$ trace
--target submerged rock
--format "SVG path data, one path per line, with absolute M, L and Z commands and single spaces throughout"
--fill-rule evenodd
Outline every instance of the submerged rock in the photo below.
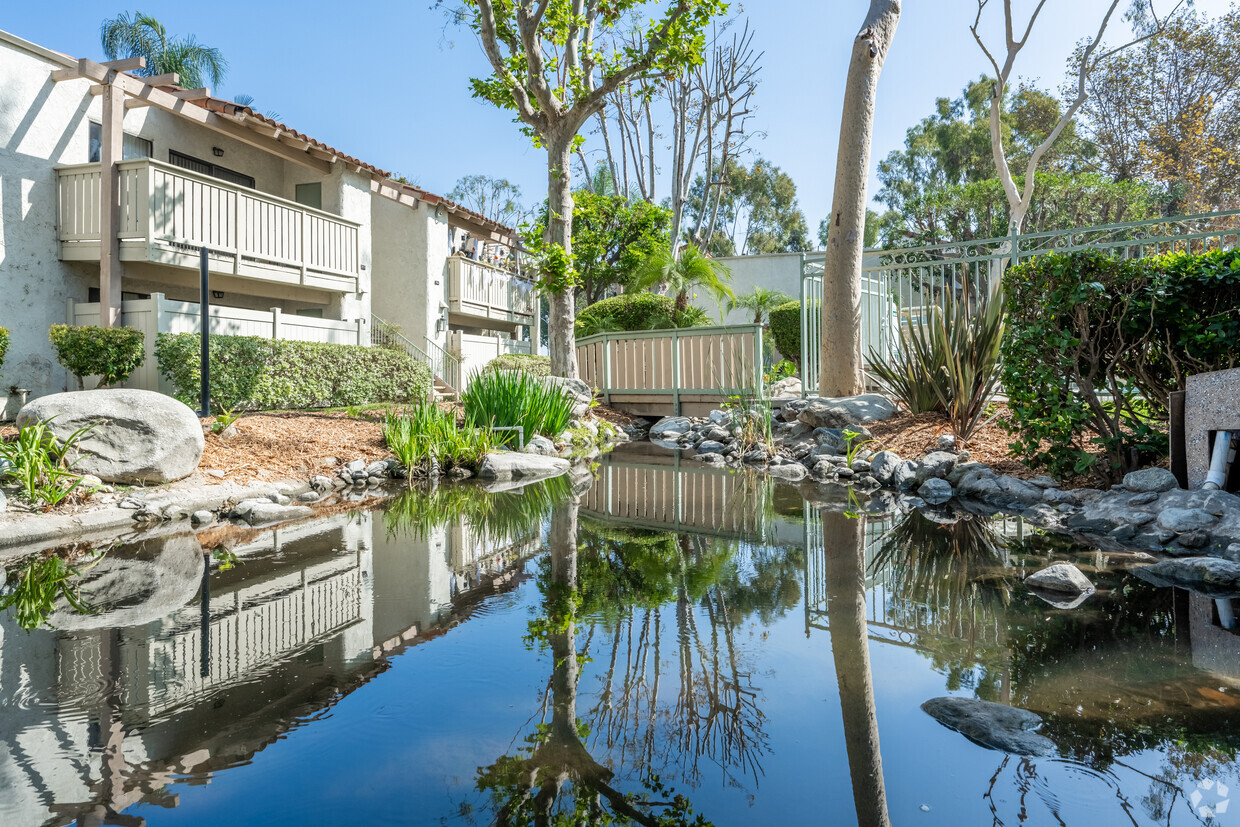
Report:
M 507 480 L 557 476 L 568 471 L 570 467 L 570 461 L 560 458 L 510 452 L 492 452 L 485 457 L 478 471 L 479 478 L 487 480 Z
M 1041 717 L 1030 711 L 978 699 L 955 697 L 941 697 L 926 701 L 921 708 L 941 724 L 957 731 L 975 743 L 986 748 L 1026 756 L 1042 756 L 1052 754 L 1055 749 L 1054 743 L 1044 736 L 1034 732 L 1042 723 Z
M 1162 587 L 1178 587 L 1216 598 L 1231 598 L 1240 597 L 1240 564 L 1227 559 L 1208 557 L 1183 557 L 1132 569 L 1133 574 L 1151 584 Z
M 952 487 L 945 479 L 931 478 L 921 484 L 917 491 L 918 496 L 931 505 L 941 505 L 951 500 L 954 494 Z
M 1069 563 L 1056 563 L 1027 577 L 1023 583 L 1031 589 L 1061 594 L 1078 594 L 1083 593 L 1090 594 L 1095 591 L 1094 585 L 1076 566 Z

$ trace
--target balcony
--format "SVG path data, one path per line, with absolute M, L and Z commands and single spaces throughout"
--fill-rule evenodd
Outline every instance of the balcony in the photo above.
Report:
M 356 292 L 359 272 L 359 225 L 313 208 L 150 159 L 120 161 L 120 260 L 198 269 L 201 247 L 210 249 L 209 268 L 215 273 L 343 292 Z M 100 164 L 57 166 L 59 259 L 69 261 L 100 261 L 99 195 Z
M 520 326 L 533 324 L 537 299 L 530 283 L 506 271 L 480 262 L 454 256 L 448 259 L 447 293 L 450 314 L 456 317 L 453 321 L 466 325 L 494 329 L 515 329 Z

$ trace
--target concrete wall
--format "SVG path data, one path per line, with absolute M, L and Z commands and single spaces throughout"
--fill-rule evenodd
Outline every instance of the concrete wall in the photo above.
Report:
M 750 292 L 756 286 L 784 292 L 792 299 L 799 299 L 801 275 L 801 253 L 724 257 L 717 260 L 732 270 L 731 287 L 737 296 Z M 703 308 L 713 319 L 718 320 L 718 307 L 709 295 L 700 293 L 693 298 L 694 305 Z M 726 313 L 725 320 L 728 324 L 752 323 L 753 317 L 749 311 L 737 310 Z
M 56 361 L 46 337 L 49 325 L 66 321 L 66 300 L 87 302 L 90 288 L 98 286 L 98 264 L 62 262 L 58 259 L 56 165 L 88 163 L 90 122 L 101 122 L 102 100 L 89 94 L 91 80 L 52 82 L 50 72 L 67 65 L 69 59 L 0 31 L 0 325 L 9 329 L 12 339 L 7 361 L 0 368 L 0 391 L 14 384 L 30 389 L 33 397 L 77 386 Z M 328 174 L 241 142 L 153 106 L 126 111 L 123 129 L 152 142 L 152 158 L 166 163 L 172 149 L 253 177 L 257 190 L 293 201 L 297 184 L 321 182 L 323 210 L 360 223 L 358 292 L 342 293 L 251 279 L 212 276 L 213 287 L 226 295 L 217 303 L 250 309 L 321 310 L 325 318 L 369 321 L 374 269 L 371 225 L 375 202 L 387 201 L 371 194 L 369 176 L 346 170 L 340 163 Z M 122 290 L 131 293 L 163 292 L 171 298 L 197 301 L 197 271 L 126 262 Z M 440 274 L 447 254 L 446 228 L 436 270 Z M 392 205 L 412 215 L 408 207 Z
M 421 203 L 415 208 L 375 195 L 372 199 L 373 244 L 373 312 L 379 317 L 400 327 L 403 335 L 419 347 L 428 336 L 442 344 L 442 334 L 436 334 L 435 325 L 444 295 L 443 279 L 447 256 L 446 222 L 440 220 L 432 209 Z M 436 236 L 441 237 L 438 244 L 434 243 Z

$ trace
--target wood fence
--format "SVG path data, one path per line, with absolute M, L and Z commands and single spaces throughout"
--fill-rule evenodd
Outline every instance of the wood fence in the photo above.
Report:
M 701 414 L 717 407 L 730 396 L 741 395 L 761 396 L 763 389 L 763 331 L 761 325 L 747 324 L 646 331 L 605 333 L 577 339 L 577 357 L 581 380 L 600 390 L 607 405 L 630 413 L 646 415 Z

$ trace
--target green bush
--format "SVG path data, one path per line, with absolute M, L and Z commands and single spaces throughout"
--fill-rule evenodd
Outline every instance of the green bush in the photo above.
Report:
M 667 296 L 643 292 L 639 293 L 624 294 L 600 301 L 586 307 L 578 313 L 577 320 L 578 335 L 586 336 L 604 332 L 646 330 L 706 326 L 712 324 L 705 310 L 694 306 L 689 307 L 678 315 L 675 310 L 674 298 Z
M 58 362 L 77 377 L 79 390 L 83 388 L 85 377 L 100 375 L 99 388 L 108 387 L 122 382 L 145 361 L 144 337 L 141 331 L 123 327 L 108 328 L 91 326 L 52 325 L 49 330 L 49 339 L 57 354 Z
M 563 432 L 571 420 L 575 400 L 559 386 L 522 372 L 486 372 L 473 375 L 462 398 L 467 424 L 480 428 L 521 426 L 526 441 L 536 434 L 554 437 Z M 515 441 L 515 434 L 500 434 L 501 442 Z
M 483 368 L 484 372 L 516 370 L 521 371 L 537 376 L 549 376 L 551 372 L 549 356 L 542 356 L 517 353 L 519 354 L 504 354 L 497 357 L 486 364 Z
M 406 476 L 411 485 L 415 478 L 424 477 L 429 468 L 431 458 L 435 459 L 444 473 L 459 465 L 475 471 L 495 443 L 490 431 L 472 427 L 458 428 L 455 409 L 444 408 L 434 403 L 424 401 L 399 414 L 387 412 L 382 430 L 385 441 L 405 470 Z
M 1188 374 L 1236 367 L 1240 355 L 1240 251 L 1215 251 L 1198 255 L 1176 253 L 1134 261 L 1115 258 L 1098 251 L 1043 255 L 1010 269 L 1004 279 L 1009 317 L 1003 349 L 1004 379 L 1013 416 L 1014 449 L 1023 459 L 1059 474 L 1084 472 L 1092 467 L 1099 452 L 1106 459 L 1099 471 L 1111 480 L 1167 451 L 1165 424 L 1169 392 L 1183 387 Z
M 801 356 L 801 307 L 799 301 L 793 300 L 773 308 L 769 314 L 769 331 L 780 354 L 797 365 L 799 372 Z
M 212 336 L 210 342 L 211 398 L 220 409 L 297 409 L 347 406 L 381 402 L 401 403 L 420 402 L 428 397 L 431 381 L 430 368 L 401 350 L 235 336 Z M 175 397 L 195 408 L 200 390 L 200 340 L 198 334 L 160 334 L 157 338 L 155 352 L 161 374 L 172 383 Z
M 8 349 L 9 349 L 10 339 L 9 331 L 4 327 L 0 327 L 0 369 L 2 369 Z

